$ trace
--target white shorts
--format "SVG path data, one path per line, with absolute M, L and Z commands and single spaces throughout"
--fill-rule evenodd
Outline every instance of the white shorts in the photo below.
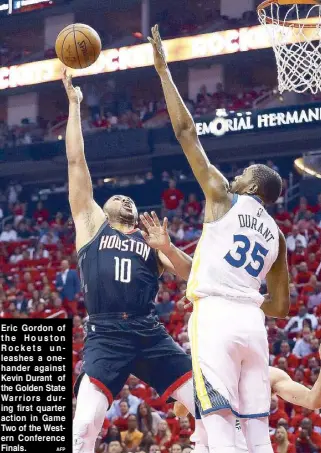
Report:
M 194 302 L 194 310 L 189 322 L 189 332 L 192 355 L 194 384 L 196 405 L 201 416 L 223 409 L 231 409 L 236 416 L 242 418 L 254 418 L 265 417 L 269 415 L 271 394 L 269 376 L 269 357 L 267 335 L 264 323 L 265 318 L 263 313 L 257 306 L 225 300 L 215 297 L 207 297 Z

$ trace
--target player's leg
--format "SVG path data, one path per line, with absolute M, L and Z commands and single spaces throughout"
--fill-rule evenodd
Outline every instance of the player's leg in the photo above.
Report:
M 217 303 L 212 301 L 204 307 L 203 302 L 194 304 L 194 310 L 189 327 L 189 335 L 191 342 L 196 403 L 202 416 L 202 420 L 207 433 L 210 452 L 224 452 L 235 453 L 235 417 L 230 409 L 238 409 L 238 383 L 241 366 L 241 358 L 239 349 L 246 345 L 241 336 L 236 338 L 231 319 L 224 310 L 217 310 Z
M 269 432 L 269 420 L 267 416 L 263 418 L 255 419 L 242 419 L 241 424 L 243 433 L 246 439 L 248 450 L 249 453 L 273 453 L 273 449 L 271 443 Z
M 252 328 L 248 350 L 243 359 L 239 385 L 239 408 L 242 430 L 246 440 L 249 453 L 272 453 L 273 451 L 270 439 L 268 418 L 270 406 L 271 393 L 268 362 L 269 358 L 268 353 L 268 346 L 266 334 L 263 323 L 261 331 L 259 328 L 259 318 Z M 256 330 L 254 326 L 258 326 Z
M 208 447 L 210 453 L 235 453 L 235 417 L 229 409 L 224 409 L 226 410 L 217 411 L 202 417 L 203 424 L 207 433 L 208 439 Z
M 94 446 L 98 435 L 101 429 L 107 409 L 112 403 L 114 398 L 122 388 L 129 374 L 129 370 L 135 357 L 135 349 L 131 340 L 131 334 L 127 335 L 124 329 L 117 329 L 118 320 L 108 321 L 102 321 L 97 322 L 88 322 L 87 327 L 88 331 L 85 342 L 83 365 L 83 372 L 79 377 L 75 385 L 75 394 L 77 398 L 76 410 L 73 423 L 74 453 L 94 453 Z
M 192 435 L 190 440 L 195 443 L 194 452 L 199 453 L 209 453 L 207 432 L 206 431 L 197 406 L 195 406 L 195 429 L 193 434 Z
M 73 453 L 94 453 L 95 443 L 102 426 L 109 403 L 105 394 L 94 384 L 90 380 L 86 374 L 82 377 L 77 396 L 77 402 L 75 414 L 73 422 Z

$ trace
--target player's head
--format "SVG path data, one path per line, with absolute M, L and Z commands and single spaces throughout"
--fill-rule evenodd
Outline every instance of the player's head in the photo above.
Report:
M 230 190 L 232 193 L 254 195 L 258 196 L 266 204 L 274 203 L 280 197 L 282 186 L 282 180 L 279 174 L 268 166 L 261 164 L 255 164 L 246 168 L 240 176 L 235 177 L 230 186 Z
M 107 200 L 103 208 L 105 214 L 110 224 L 123 224 L 131 226 L 136 226 L 138 219 L 138 214 L 136 206 L 133 200 L 127 196 L 121 195 L 115 195 Z

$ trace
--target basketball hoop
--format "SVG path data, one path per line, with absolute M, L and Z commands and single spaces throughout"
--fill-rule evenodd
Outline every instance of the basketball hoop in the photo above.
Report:
M 286 90 L 301 93 L 310 91 L 314 94 L 321 90 L 321 0 L 265 0 L 258 6 L 257 10 L 260 23 L 265 26 L 269 34 L 276 59 L 278 74 L 278 86 L 281 93 Z

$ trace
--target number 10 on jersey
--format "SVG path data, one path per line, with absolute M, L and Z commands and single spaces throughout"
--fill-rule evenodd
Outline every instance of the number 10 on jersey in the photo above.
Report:
M 129 259 L 124 258 L 120 259 L 119 257 L 114 257 L 115 261 L 115 280 L 124 283 L 129 283 L 131 280 L 131 260 Z

